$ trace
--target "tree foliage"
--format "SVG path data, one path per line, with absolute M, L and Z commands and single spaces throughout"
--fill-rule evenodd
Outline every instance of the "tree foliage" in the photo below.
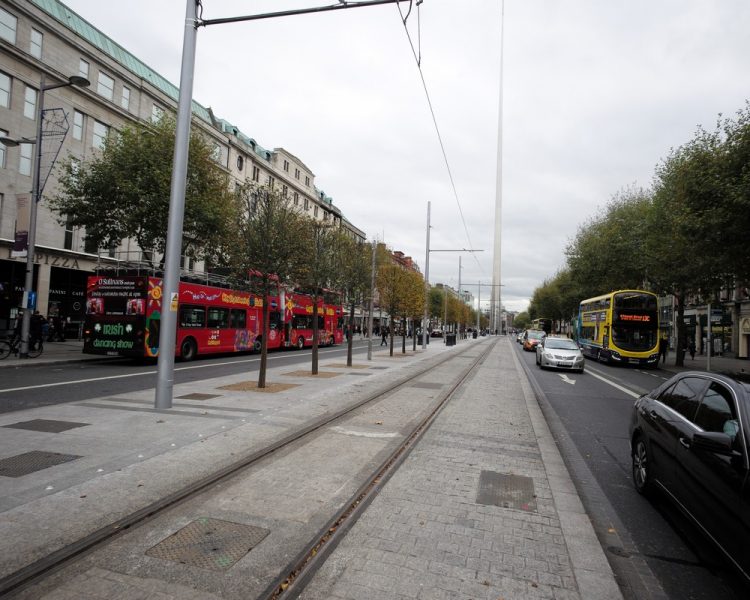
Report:
M 50 200 L 50 207 L 60 215 L 60 222 L 85 229 L 87 241 L 100 248 L 116 246 L 126 239 L 134 239 L 140 248 L 163 256 L 166 243 L 175 132 L 175 122 L 171 117 L 165 116 L 156 123 L 139 123 L 128 125 L 106 139 L 103 151 L 81 165 L 72 158 L 63 161 L 59 194 Z M 190 141 L 183 227 L 182 253 L 209 259 L 215 263 L 223 261 L 228 243 L 235 236 L 238 208 L 235 195 L 229 192 L 228 176 L 213 159 L 213 150 L 202 136 L 193 129 Z

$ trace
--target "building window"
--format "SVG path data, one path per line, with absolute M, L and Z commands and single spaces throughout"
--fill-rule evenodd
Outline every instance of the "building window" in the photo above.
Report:
M 0 168 L 5 168 L 6 160 L 6 146 L 0 142 Z M 0 137 L 7 137 L 9 132 L 0 129 Z
M 83 140 L 84 118 L 84 114 L 74 109 L 73 126 L 73 138 L 76 140 Z
M 12 44 L 16 43 L 17 18 L 15 16 L 1 8 L 0 9 L 0 38 L 4 39 Z
M 244 166 L 244 158 L 240 155 L 238 155 L 236 162 L 238 171 L 242 171 L 242 170 Z
M 294 200 L 294 204 L 296 207 L 299 203 L 299 196 L 298 192 L 294 192 L 293 196 Z
M 87 79 L 88 79 L 89 75 L 89 64 L 86 60 L 82 59 L 80 59 L 79 64 L 79 75 Z
M 259 182 L 260 173 L 260 169 L 256 166 L 253 166 L 252 175 L 252 180 L 256 182 Z
M 86 236 L 84 239 L 84 252 L 91 254 L 98 254 L 98 246 L 94 243 L 93 239 Z
M 43 34 L 35 29 L 31 28 L 30 49 L 30 54 L 34 57 L 38 59 L 42 59 L 42 50 Z
M 326 221 L 329 219 L 330 215 L 330 213 L 326 211 L 324 211 L 323 214 L 323 220 Z
M 65 224 L 64 237 L 64 249 L 71 250 L 73 249 L 73 241 L 74 229 L 72 223 L 72 216 L 67 216 Z
M 30 119 L 35 120 L 36 114 L 37 90 L 28 86 L 27 86 L 25 90 L 24 109 L 24 116 Z
M 307 211 L 309 210 L 309 199 L 307 198 L 305 198 L 304 203 L 304 210 Z
M 317 218 L 318 216 L 319 207 L 316 205 L 314 208 L 314 217 Z
M 288 188 L 285 184 L 282 189 L 282 196 L 285 198 L 289 197 L 288 196 Z
M 164 111 L 161 107 L 155 104 L 152 107 L 151 121 L 154 122 L 158 122 L 163 117 Z
M 298 179 L 300 178 L 300 171 L 299 169 L 295 169 L 295 178 Z
M 93 142 L 93 147 L 97 149 L 103 149 L 105 141 L 108 134 L 109 128 L 108 126 L 98 121 L 94 121 Z
M 11 78 L 4 73 L 0 72 L 0 107 L 10 108 L 11 84 Z
M 109 100 L 113 100 L 114 84 L 114 79 L 103 73 L 99 72 L 97 88 L 97 93 L 102 96 Z
M 19 144 L 20 151 L 19 158 L 19 173 L 23 175 L 30 176 L 31 174 L 32 152 L 33 144 Z
M 221 159 L 221 147 L 217 144 L 213 144 L 212 150 L 211 153 L 211 157 L 215 162 L 220 163 Z
M 268 177 L 267 184 L 270 189 L 273 189 L 275 181 L 273 177 L 269 175 Z
M 310 185 L 310 180 L 309 176 L 306 176 L 305 179 L 305 185 L 308 186 Z
M 130 93 L 130 89 L 126 87 L 122 87 L 121 107 L 129 111 Z
M 288 172 L 289 170 L 289 162 L 286 160 L 284 160 L 283 165 L 284 171 Z

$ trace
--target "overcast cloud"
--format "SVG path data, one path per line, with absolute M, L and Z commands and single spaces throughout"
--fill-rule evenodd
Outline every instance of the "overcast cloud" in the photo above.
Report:
M 462 286 L 476 294 L 478 281 L 492 282 L 500 53 L 500 0 L 424 0 L 418 14 L 415 7 L 407 23 L 415 45 L 421 36 L 422 67 L 466 223 L 464 228 L 414 59 L 395 4 L 203 28 L 199 29 L 193 98 L 270 149 L 283 146 L 315 172 L 317 186 L 331 196 L 349 220 L 368 234 L 413 257 L 424 272 L 427 201 L 432 201 L 432 249 L 477 248 L 485 252 L 462 255 Z M 580 226 L 622 188 L 632 185 L 649 186 L 655 166 L 672 148 L 689 140 L 699 123 L 712 128 L 719 113 L 731 115 L 749 99 L 750 3 L 745 0 L 507 0 L 505 4 L 503 158 L 502 300 L 509 310 L 525 309 L 534 288 L 564 265 L 564 248 Z M 66 0 L 69 7 L 172 82 L 179 84 L 185 0 Z M 202 0 L 206 19 L 333 4 L 335 0 Z M 429 281 L 457 286 L 459 254 L 432 253 Z

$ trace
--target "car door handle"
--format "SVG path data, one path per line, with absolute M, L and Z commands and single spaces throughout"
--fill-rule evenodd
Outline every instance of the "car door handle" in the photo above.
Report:
M 691 441 L 689 438 L 681 437 L 679 439 L 680 444 L 687 449 L 690 449 L 691 445 Z
M 657 419 L 658 415 L 656 411 L 652 409 L 648 411 L 648 415 L 653 419 Z

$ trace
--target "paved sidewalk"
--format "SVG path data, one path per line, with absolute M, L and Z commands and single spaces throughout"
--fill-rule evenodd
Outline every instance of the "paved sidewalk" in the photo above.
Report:
M 407 380 L 418 369 L 448 352 L 475 354 L 494 343 L 491 355 L 460 391 L 339 548 L 305 594 L 311 598 L 413 598 L 430 600 L 444 598 L 622 598 L 611 571 L 508 338 L 488 338 L 460 342 L 458 346 L 430 345 L 427 351 L 392 357 L 376 349 L 373 362 L 355 355 L 356 369 L 347 369 L 340 360 L 321 355 L 321 370 L 337 375 L 329 378 L 304 377 L 287 367 L 270 368 L 268 380 L 289 386 L 278 394 L 230 390 L 226 386 L 256 380 L 257 373 L 235 375 L 175 386 L 173 409 L 153 409 L 153 390 L 0 414 L 0 464 L 18 471 L 0 470 L 0 578 L 196 480 L 282 437 L 303 424 L 399 380 Z M 116 564 L 86 583 L 86 598 L 185 598 L 188 591 L 177 583 L 119 575 Z M 76 591 L 69 589 L 44 595 L 45 600 L 76 598 Z M 52 457 L 60 460 L 35 471 L 34 462 Z M 68 350 L 58 348 L 60 360 L 69 360 Z

